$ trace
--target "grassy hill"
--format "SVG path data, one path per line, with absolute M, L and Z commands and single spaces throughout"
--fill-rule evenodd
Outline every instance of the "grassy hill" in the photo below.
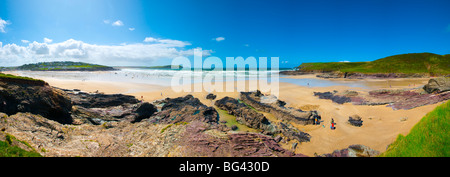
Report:
M 380 155 L 383 157 L 450 157 L 450 101 L 447 102 L 440 105 L 430 112 L 419 121 L 411 130 L 409 134 L 405 136 L 399 135 L 394 143 L 389 146 L 388 150 Z
M 313 72 L 336 71 L 352 73 L 364 73 L 368 74 L 373 73 L 403 73 L 407 74 L 420 73 L 427 73 L 431 75 L 443 75 L 450 74 L 450 54 L 445 55 L 441 55 L 430 53 L 412 53 L 410 54 L 404 54 L 391 56 L 369 62 L 340 62 L 318 63 L 304 63 L 299 66 L 299 71 L 308 72 Z
M 53 62 L 42 62 L 31 64 L 26 64 L 21 66 L 15 67 L 7 67 L 1 68 L 4 70 L 21 70 L 42 71 L 100 71 L 115 70 L 114 68 L 102 65 L 92 64 L 82 62 L 62 61 L 57 61 Z

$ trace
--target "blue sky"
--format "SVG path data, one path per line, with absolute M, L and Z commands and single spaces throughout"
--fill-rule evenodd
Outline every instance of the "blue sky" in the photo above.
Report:
M 162 1 L 142 0 L 0 0 L 0 66 L 18 65 L 31 62 L 61 60 L 72 60 L 113 65 L 157 65 L 170 64 L 171 58 L 181 56 L 192 58 L 194 49 L 203 49 L 203 57 L 216 56 L 222 59 L 226 57 L 280 57 L 280 67 L 294 67 L 304 62 L 357 61 L 369 61 L 397 54 L 427 52 L 439 54 L 450 54 L 450 1 L 446 0 L 366 0 L 362 1 L 334 0 L 323 0 L 311 1 L 293 0 L 277 1 L 261 0 L 255 1 L 239 0 L 166 0 Z

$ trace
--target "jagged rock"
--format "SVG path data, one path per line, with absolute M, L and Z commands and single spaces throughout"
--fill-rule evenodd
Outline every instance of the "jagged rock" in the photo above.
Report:
M 381 153 L 366 146 L 362 145 L 350 145 L 349 147 L 341 150 L 336 150 L 334 151 L 330 154 L 325 154 L 319 156 L 321 157 L 375 157 L 379 155 Z
M 134 112 L 136 113 L 136 117 L 134 121 L 133 119 L 133 122 L 138 122 L 144 119 L 148 118 L 154 114 L 157 110 L 156 106 L 147 102 L 143 102 L 145 103 L 138 104 L 138 105 Z
M 421 89 L 395 89 L 391 90 L 385 89 L 378 90 L 373 90 L 365 94 L 360 94 L 354 91 L 345 91 L 341 93 L 336 91 L 334 92 L 314 92 L 314 95 L 319 97 L 321 99 L 329 99 L 336 103 L 341 104 L 345 103 L 350 102 L 355 105 L 386 105 L 394 110 L 403 109 L 408 110 L 417 107 L 436 103 L 450 99 L 450 92 L 432 93 L 433 94 L 426 93 Z
M 212 100 L 216 99 L 217 96 L 211 93 L 209 93 L 206 97 L 206 99 L 208 99 Z
M 231 127 L 232 130 L 237 130 L 239 128 L 235 125 L 234 125 L 232 126 Z
M 326 92 L 314 92 L 314 96 L 318 96 L 321 99 L 327 99 L 331 100 L 336 103 L 341 104 L 349 102 L 351 102 L 351 99 L 349 97 L 345 96 L 339 96 L 334 94 L 336 93 Z
M 278 157 L 301 156 L 305 156 L 302 154 L 295 154 L 292 152 L 281 147 L 272 137 L 256 133 L 229 133 L 219 132 L 209 129 L 205 123 L 195 122 L 188 124 L 182 140 L 184 140 L 180 144 L 183 150 L 182 156 L 187 156 L 228 157 Z
M 281 147 L 272 137 L 256 133 L 231 133 L 217 129 L 216 125 L 195 120 L 186 124 L 154 124 L 150 121 L 143 121 L 134 123 L 126 122 L 106 122 L 100 126 L 86 124 L 80 125 L 63 125 L 55 121 L 49 120 L 41 116 L 28 113 L 18 113 L 11 116 L 2 116 L 0 123 L 1 134 L 7 133 L 14 136 L 28 144 L 43 156 L 58 157 L 62 156 L 101 157 L 111 157 L 164 156 L 184 156 L 182 157 L 204 156 L 213 157 L 217 156 L 224 157 L 243 157 L 254 156 L 258 157 L 267 156 L 305 156 L 301 154 L 296 154 Z
M 19 79 L 12 80 L 4 80 L 0 81 L 0 111 L 10 115 L 20 112 L 28 112 L 41 115 L 49 119 L 57 121 L 64 124 L 69 124 L 73 121 L 70 115 L 72 106 L 70 99 L 63 91 L 50 87 L 47 83 L 43 82 L 23 80 Z
M 308 134 L 300 131 L 294 127 L 290 124 L 286 124 L 281 122 L 274 124 L 269 121 L 262 113 L 259 113 L 242 103 L 240 103 L 235 99 L 229 97 L 225 97 L 216 101 L 215 104 L 218 108 L 225 110 L 230 114 L 236 116 L 236 120 L 240 123 L 252 128 L 263 130 L 264 134 L 273 135 L 279 133 L 281 133 L 287 137 L 298 140 L 299 142 L 303 142 L 310 141 L 311 136 Z
M 107 94 L 93 93 L 79 92 L 71 90 L 64 90 L 72 100 L 72 104 L 75 105 L 87 108 L 103 108 L 122 105 L 126 103 L 132 104 L 136 104 L 140 101 L 133 96 L 120 94 Z
M 429 79 L 428 84 L 424 85 L 423 89 L 428 93 L 432 93 L 436 92 L 439 93 L 447 91 L 450 91 L 450 77 L 442 77 L 438 78 Z
M 188 95 L 184 97 L 172 98 L 167 98 L 164 100 L 155 102 L 155 104 L 162 104 L 161 112 L 159 112 L 154 116 L 152 117 L 152 121 L 156 123 L 169 123 L 186 122 L 190 122 L 194 120 L 197 120 L 208 123 L 218 123 L 218 114 L 216 110 L 212 107 L 208 107 L 200 102 L 196 97 L 195 99 L 192 95 Z
M 249 127 L 263 130 L 268 133 L 273 134 L 278 133 L 278 131 L 274 125 L 272 125 L 264 115 L 253 110 L 246 105 L 233 98 L 229 97 L 225 97 L 221 99 L 216 101 L 215 104 L 219 109 L 225 110 L 230 114 L 236 116 L 236 121 L 240 123 Z
M 317 111 L 304 111 L 297 109 L 284 107 L 286 104 L 286 102 L 279 100 L 273 95 L 266 96 L 262 94 L 258 89 L 256 92 L 241 92 L 240 99 L 247 104 L 260 111 L 271 113 L 279 119 L 284 120 L 292 121 L 296 123 L 304 125 L 309 124 L 314 124 L 314 119 L 321 119 L 320 115 L 318 115 Z
M 153 105 L 147 102 L 143 102 L 145 103 L 131 104 L 125 103 L 122 105 L 108 107 L 102 108 L 87 108 L 79 106 L 74 106 L 72 109 L 72 116 L 74 120 L 77 120 L 83 123 L 91 123 L 95 125 L 100 125 L 105 122 L 118 121 L 126 121 L 134 123 L 150 117 L 156 112 L 157 112 L 157 108 Z
M 348 121 L 351 125 L 360 127 L 362 126 L 362 122 L 363 122 L 361 117 L 360 116 L 355 114 L 356 115 L 349 116 L 349 120 Z
M 300 142 L 309 142 L 311 138 L 311 137 L 308 133 L 302 132 L 295 128 L 290 124 L 287 124 L 280 122 L 277 127 L 280 129 L 282 134 L 291 139 L 294 139 Z

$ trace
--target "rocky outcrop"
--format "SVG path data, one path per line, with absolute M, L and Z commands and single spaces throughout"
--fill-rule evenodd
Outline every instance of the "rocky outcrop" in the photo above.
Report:
M 401 89 L 399 90 L 380 90 L 370 91 L 368 96 L 364 98 L 364 104 L 371 105 L 375 105 L 388 104 L 387 106 L 395 110 L 402 109 L 406 110 L 426 105 L 433 104 L 450 99 L 450 92 L 445 92 L 437 94 L 432 94 L 422 93 L 423 90 L 413 90 Z
M 424 85 L 423 89 L 428 93 L 439 93 L 447 91 L 450 91 L 450 77 L 442 77 L 438 78 L 430 79 L 428 82 L 428 84 Z
M 133 96 L 120 94 L 108 94 L 94 93 L 90 93 L 74 90 L 69 90 L 63 89 L 68 95 L 71 99 L 73 105 L 79 106 L 87 108 L 103 108 L 122 105 L 127 103 L 130 104 L 135 104 L 139 102 L 141 102 Z
M 236 116 L 236 120 L 240 123 L 252 128 L 263 130 L 262 131 L 264 134 L 273 135 L 280 133 L 289 138 L 294 139 L 300 142 L 305 142 L 310 141 L 311 136 L 308 134 L 300 131 L 288 123 L 278 122 L 280 123 L 272 123 L 261 113 L 259 113 L 243 103 L 239 103 L 239 101 L 235 99 L 229 97 L 225 97 L 216 101 L 215 104 L 218 108 L 225 110 L 230 114 Z
M 72 116 L 76 124 L 89 123 L 96 125 L 100 125 L 106 122 L 116 121 L 126 121 L 134 123 L 134 122 L 138 122 L 144 119 L 148 118 L 157 112 L 157 108 L 153 105 L 149 103 L 145 102 L 144 103 L 130 104 L 126 103 L 122 105 L 102 108 L 87 108 L 79 106 L 74 106 L 72 110 Z
M 427 73 L 413 73 L 409 74 L 401 73 L 344 73 L 343 78 L 352 79 L 379 79 L 398 78 L 421 78 L 428 77 L 431 76 Z
M 275 96 L 271 95 L 264 95 L 258 90 L 254 92 L 241 92 L 240 99 L 247 104 L 259 111 L 267 112 L 273 114 L 278 119 L 292 121 L 292 122 L 304 125 L 309 124 L 314 124 L 314 120 L 316 119 L 320 120 L 321 118 L 316 111 L 304 111 L 297 109 L 285 107 L 286 103 L 284 101 L 278 100 Z
M 361 127 L 363 122 L 361 117 L 360 116 L 355 114 L 356 115 L 349 116 L 348 122 L 352 125 L 354 126 Z
M 217 111 L 212 107 L 207 107 L 191 95 L 177 98 L 169 98 L 153 103 L 137 103 L 133 98 L 122 95 L 109 95 L 94 93 L 85 93 L 78 90 L 66 90 L 66 92 L 47 86 L 30 86 L 25 89 L 31 89 L 22 91 L 22 86 L 14 86 L 14 84 L 1 84 L 2 101 L 9 102 L 3 105 L 9 105 L 11 94 L 15 94 L 18 100 L 37 100 L 42 99 L 54 104 L 67 104 L 68 115 L 73 124 L 61 124 L 60 119 L 52 120 L 47 118 L 48 114 L 39 115 L 27 112 L 20 112 L 8 114 L 0 113 L 0 138 L 4 135 L 17 137 L 24 146 L 20 147 L 39 153 L 44 156 L 56 157 L 65 156 L 100 157 L 183 156 L 223 156 L 227 157 L 266 156 L 305 156 L 301 154 L 296 154 L 281 147 L 270 134 L 275 133 L 280 133 L 291 139 L 296 139 L 301 143 L 305 137 L 309 141 L 309 136 L 302 136 L 292 125 L 280 123 L 271 127 L 266 127 L 264 133 L 234 133 L 223 124 L 218 124 L 219 119 Z M 259 116 L 256 111 L 239 109 L 244 107 L 250 109 L 244 104 L 239 103 L 239 107 L 230 107 L 243 111 L 242 115 Z M 251 125 L 260 123 L 260 127 L 264 128 L 264 115 L 259 121 L 254 122 L 253 117 L 247 117 L 246 121 Z M 27 109 L 41 109 L 32 101 Z M 40 97 L 28 95 L 35 91 Z M 59 103 L 58 97 L 64 98 L 65 102 Z M 41 105 L 52 108 L 58 105 Z M 71 98 L 75 98 L 73 108 Z M 161 107 L 159 112 L 155 104 Z M 1 107 L 4 111 L 8 109 Z M 123 102 L 119 101 L 123 98 Z
M 35 114 L 41 115 L 49 119 L 57 121 L 64 124 L 68 124 L 72 123 L 71 112 L 72 105 L 69 97 L 62 91 L 51 87 L 47 84 L 42 84 L 42 82 L 23 79 L 18 79 L 14 80 L 4 80 L 0 81 L 0 111 L 9 115 L 15 114 L 19 112 L 29 112 Z
M 229 97 L 225 97 L 221 99 L 216 101 L 215 104 L 218 108 L 227 111 L 229 115 L 230 114 L 236 116 L 236 121 L 240 123 L 249 127 L 262 130 L 266 132 L 266 133 L 273 134 L 279 133 L 275 126 L 272 124 L 270 122 L 262 113 L 259 113 L 253 110 L 243 103 L 241 103 L 237 100 L 233 98 Z
M 318 157 L 375 157 L 379 155 L 381 153 L 366 146 L 362 145 L 350 145 L 349 147 L 341 150 L 336 150 L 329 154 L 318 155 L 320 156 Z
M 18 113 L 11 116 L 1 116 L 0 121 L 0 135 L 4 134 L 8 134 L 15 137 L 23 142 L 25 142 L 23 148 L 33 150 L 47 157 L 75 156 L 86 157 L 153 157 L 175 156 L 192 157 L 204 156 L 213 157 L 250 157 L 273 156 L 277 157 L 296 156 L 304 156 L 301 154 L 295 154 L 281 147 L 272 137 L 256 133 L 232 133 L 218 130 L 216 125 L 195 120 L 188 123 L 164 124 L 157 124 L 153 123 L 147 119 L 136 123 L 124 122 L 114 122 L 114 126 L 109 127 L 106 125 L 101 126 L 88 124 L 78 125 L 63 125 L 55 121 L 50 120 L 38 115 L 27 113 Z
M 210 129 L 208 125 L 202 122 L 194 121 L 186 126 L 186 130 L 182 139 L 184 140 L 180 146 L 184 149 L 182 156 L 197 156 L 218 157 L 216 156 L 225 157 L 282 157 L 297 156 L 302 157 L 302 154 L 296 154 L 281 147 L 272 137 L 256 133 L 234 133 L 218 131 L 214 129 Z
M 172 98 L 167 98 L 163 100 L 154 103 L 158 105 L 162 105 L 161 112 L 159 112 L 154 116 L 152 117 L 152 121 L 156 123 L 171 123 L 186 122 L 190 122 L 196 120 L 208 123 L 212 123 L 217 124 L 218 122 L 218 114 L 216 110 L 212 107 L 208 107 L 200 102 L 198 98 L 194 98 L 192 95 L 188 95 L 184 97 Z
M 352 91 L 345 91 L 341 93 L 337 91 L 329 92 L 314 92 L 314 95 L 319 97 L 321 99 L 329 99 L 336 103 L 341 104 L 345 103 L 350 102 L 355 105 L 386 105 L 393 108 L 394 110 L 403 109 L 407 110 L 413 108 L 436 103 L 450 99 L 450 92 L 435 93 L 429 94 L 425 92 L 421 89 L 402 89 L 392 90 L 383 89 L 379 90 L 375 90 L 367 92 L 363 94 L 358 94 L 358 92 Z
M 336 103 L 341 104 L 348 103 L 346 102 L 351 102 L 351 101 L 350 97 L 344 96 L 334 95 L 338 92 L 314 92 L 314 96 L 318 96 L 320 100 L 321 99 L 327 99 L 331 100 Z
M 153 105 L 147 102 L 140 102 L 133 96 L 118 94 L 87 93 L 76 89 L 70 90 L 65 89 L 65 91 L 72 101 L 73 106 L 72 109 L 72 115 L 71 115 L 74 120 L 74 124 L 78 124 L 89 123 L 96 125 L 100 125 L 106 122 L 117 121 L 126 121 L 134 123 L 142 120 L 148 118 L 154 114 L 157 110 L 156 106 Z
M 185 126 L 181 125 L 177 126 L 173 126 L 164 133 L 160 133 L 163 128 L 167 126 L 156 124 L 146 121 L 136 123 L 124 122 L 109 122 L 101 126 L 88 124 L 76 125 L 63 125 L 55 121 L 50 120 L 41 116 L 28 113 L 18 113 L 0 120 L 0 129 L 7 133 L 12 135 L 28 144 L 43 156 L 52 157 L 57 157 L 68 156 L 73 157 L 77 156 L 84 157 L 125 157 L 148 156 L 168 156 L 170 152 L 174 152 L 179 139 L 184 131 Z
M 280 72 L 280 74 L 287 75 L 297 75 L 312 74 L 316 74 L 316 77 L 320 78 L 329 79 L 341 78 L 354 79 L 379 79 L 398 78 L 421 78 L 430 77 L 430 73 L 412 73 L 408 74 L 404 73 L 363 73 L 351 72 L 329 71 L 319 71 L 321 70 L 313 71 L 306 71 L 299 70 L 295 71 L 284 71 Z
M 290 71 L 280 71 L 279 74 L 286 75 L 301 75 L 314 74 L 314 72 L 305 72 L 296 70 L 292 70 Z
M 144 119 L 148 118 L 158 111 L 156 107 L 156 106 L 147 102 L 143 102 L 145 103 L 138 104 L 133 112 L 134 112 L 136 116 L 134 120 L 131 122 L 139 122 Z
M 215 100 L 217 96 L 215 94 L 209 93 L 206 97 L 206 99 Z

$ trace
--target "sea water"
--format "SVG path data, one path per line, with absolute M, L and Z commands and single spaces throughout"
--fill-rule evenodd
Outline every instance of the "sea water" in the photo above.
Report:
M 193 70 L 153 69 L 143 68 L 123 68 L 113 71 L 44 71 L 17 71 L 18 75 L 40 79 L 50 78 L 71 80 L 90 81 L 105 81 L 120 82 L 139 83 L 166 86 L 173 86 L 172 79 L 175 75 L 191 76 L 190 83 L 178 83 L 181 84 L 191 84 L 201 82 L 205 82 L 204 78 L 207 76 L 221 76 L 219 77 L 214 77 L 213 82 L 230 81 L 226 79 L 232 78 L 234 81 L 249 80 L 260 80 L 265 79 L 269 84 L 271 81 L 273 76 L 278 77 L 278 82 L 285 82 L 302 86 L 317 87 L 339 86 L 360 87 L 366 87 L 365 84 L 358 82 L 337 81 L 311 78 L 303 78 L 299 79 L 287 78 L 283 75 L 279 75 L 279 71 L 288 70 L 291 69 L 269 70 L 243 69 L 218 71 L 212 70 L 205 70 L 201 71 Z

